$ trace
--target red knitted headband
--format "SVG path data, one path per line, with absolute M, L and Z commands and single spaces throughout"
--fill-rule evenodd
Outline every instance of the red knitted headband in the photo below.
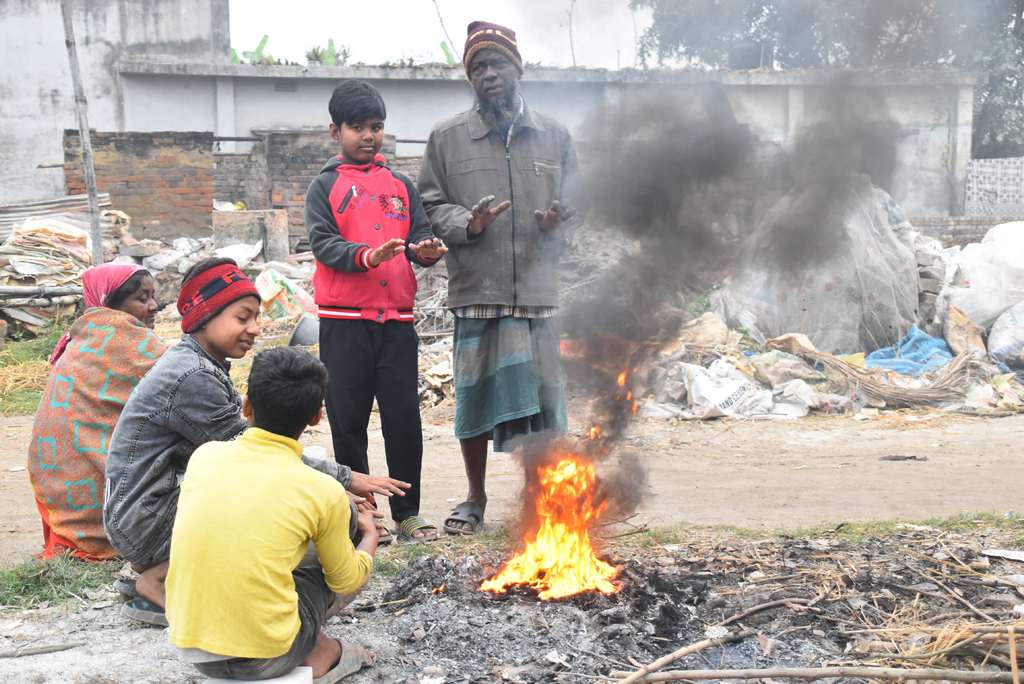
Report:
M 193 277 L 182 286 L 177 302 L 177 309 L 182 316 L 181 327 L 184 333 L 190 333 L 199 328 L 231 303 L 246 296 L 261 297 L 254 284 L 233 264 L 223 264 L 211 268 Z

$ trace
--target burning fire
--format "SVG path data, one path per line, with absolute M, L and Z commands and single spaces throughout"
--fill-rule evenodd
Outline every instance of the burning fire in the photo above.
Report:
M 605 502 L 594 508 L 591 497 L 595 477 L 593 465 L 574 455 L 566 455 L 556 465 L 538 467 L 539 481 L 536 508 L 539 529 L 527 542 L 526 548 L 505 565 L 499 574 L 481 584 L 480 590 L 502 593 L 511 585 L 526 585 L 540 590 L 539 599 L 544 600 L 564 597 L 590 590 L 613 594 L 617 589 L 609 580 L 618 572 L 615 568 L 597 558 L 590 540 L 588 527 L 608 507 Z

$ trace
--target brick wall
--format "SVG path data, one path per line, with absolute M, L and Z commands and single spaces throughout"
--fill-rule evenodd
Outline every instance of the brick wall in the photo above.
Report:
M 214 199 L 228 202 L 246 201 L 247 183 L 250 172 L 250 156 L 248 152 L 242 153 L 226 153 L 214 152 L 214 178 L 212 184 Z
M 110 193 L 112 207 L 130 214 L 132 234 L 137 238 L 174 238 L 184 236 L 206 236 L 210 234 L 210 215 L 212 208 L 214 171 L 213 134 L 209 132 L 178 132 L 110 133 L 92 131 L 91 138 L 98 189 Z M 65 176 L 68 194 L 82 194 L 86 192 L 78 130 L 69 129 L 64 132 Z
M 414 183 L 418 181 L 419 170 L 422 160 L 422 155 L 397 155 L 394 164 L 390 167 L 407 175 Z
M 250 150 L 250 204 L 247 200 L 247 208 L 282 209 L 288 211 L 290 244 L 292 252 L 309 250 L 304 220 L 305 195 L 310 184 L 328 159 L 337 154 L 337 145 L 331 138 L 327 130 L 319 131 L 260 131 L 254 133 L 264 139 Z M 386 135 L 382 151 L 389 164 L 393 164 L 395 159 L 395 137 Z
M 960 217 L 943 217 L 909 218 L 910 223 L 918 230 L 924 234 L 941 240 L 946 243 L 964 245 L 974 242 L 980 242 L 989 229 L 1000 224 L 1024 220 L 1023 216 L 962 216 Z

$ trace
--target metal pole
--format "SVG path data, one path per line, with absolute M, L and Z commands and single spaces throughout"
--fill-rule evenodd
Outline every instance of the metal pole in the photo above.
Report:
M 87 103 L 81 77 L 72 22 L 72 0 L 62 0 L 61 4 L 66 42 L 73 85 L 85 177 L 90 219 L 93 265 L 103 264 L 102 232 L 100 227 L 98 197 L 87 114 Z

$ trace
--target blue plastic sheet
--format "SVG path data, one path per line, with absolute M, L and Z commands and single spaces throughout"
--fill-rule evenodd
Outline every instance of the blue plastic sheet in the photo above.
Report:
M 889 369 L 902 375 L 916 376 L 925 372 L 936 371 L 953 360 L 953 354 L 945 340 L 934 338 L 924 333 L 915 325 L 900 341 L 898 345 L 884 348 L 871 353 L 865 357 L 865 363 L 868 368 L 880 368 Z

